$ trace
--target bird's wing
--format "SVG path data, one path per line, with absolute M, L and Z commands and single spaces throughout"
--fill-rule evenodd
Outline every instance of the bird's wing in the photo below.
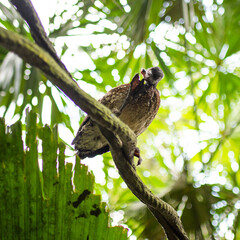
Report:
M 108 92 L 100 99 L 99 100 L 100 102 L 111 110 L 119 110 L 127 97 L 130 87 L 132 92 L 140 83 L 139 78 L 139 74 L 135 74 L 130 84 L 124 84 L 120 86 L 116 87 L 112 89 Z M 92 122 L 89 116 L 87 115 L 81 124 L 79 128 L 78 133 L 81 132 L 82 128 L 90 121 L 91 124 L 89 125 L 92 125 Z M 75 138 L 72 143 L 73 145 L 75 142 Z
M 86 157 L 92 157 L 98 154 L 101 154 L 110 150 L 106 140 L 102 135 L 95 122 L 94 123 L 88 115 L 83 121 L 79 128 L 78 132 L 77 132 L 76 136 L 72 142 L 75 146 L 77 153 L 82 159 Z M 124 84 L 120 86 L 116 87 L 112 89 L 103 96 L 99 101 L 113 112 L 116 113 L 121 109 L 124 103 L 125 103 L 130 91 L 138 86 L 140 82 L 138 73 L 136 74 L 132 80 L 130 84 Z
M 129 95 L 131 95 L 131 94 L 139 85 L 141 83 L 139 79 L 139 74 L 135 74 L 130 84 L 124 84 L 120 86 L 116 87 L 112 89 L 106 94 L 104 95 L 102 99 L 99 100 L 102 104 L 109 108 L 112 112 L 117 113 L 120 109 L 122 110 L 125 105 Z
M 106 140 L 101 133 L 96 123 L 88 116 L 83 120 L 83 121 L 79 128 L 78 132 L 77 132 L 76 136 L 72 142 L 75 146 L 77 153 L 81 159 L 88 157 L 93 157 L 96 155 L 109 151 L 109 147 Z M 126 98 L 130 84 L 126 84 L 118 87 L 114 88 L 105 94 L 103 98 L 99 100 L 102 104 L 109 108 L 113 112 L 117 112 L 121 108 L 122 104 Z
M 90 117 L 87 115 L 84 119 L 79 128 L 75 138 L 73 140 L 71 144 L 73 145 L 77 143 L 76 142 L 79 140 L 79 136 L 84 126 L 85 126 L 88 122 L 90 126 L 91 125 L 90 121 L 91 121 Z
M 123 103 L 127 96 L 129 90 L 130 84 L 126 84 L 119 86 L 112 89 L 103 96 L 99 101 L 108 108 L 112 111 L 114 112 L 118 111 L 121 107 Z
M 108 92 L 100 99 L 99 100 L 101 103 L 107 107 L 112 111 L 116 112 L 121 108 L 122 104 L 126 98 L 130 86 L 129 84 L 125 84 L 118 87 L 112 89 Z M 88 115 L 87 115 L 81 124 L 77 133 L 76 137 L 73 139 L 72 144 L 74 144 L 78 141 L 82 131 L 85 131 L 90 128 L 94 126 L 95 124 Z

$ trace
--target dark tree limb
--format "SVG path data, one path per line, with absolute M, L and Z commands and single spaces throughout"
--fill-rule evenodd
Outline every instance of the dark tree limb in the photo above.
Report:
M 134 169 L 127 160 L 132 159 L 136 144 L 136 136 L 130 128 L 122 122 L 107 108 L 83 91 L 71 77 L 65 67 L 56 54 L 54 48 L 52 52 L 50 45 L 48 46 L 50 42 L 47 37 L 34 9 L 28 0 L 16 1 L 18 0 L 11 0 L 23 17 L 28 22 L 37 44 L 31 42 L 27 39 L 16 33 L 4 29 L 0 27 L 0 44 L 7 49 L 17 54 L 27 62 L 39 68 L 48 76 L 50 81 L 64 93 L 78 106 L 90 116 L 98 125 L 103 134 L 109 142 L 111 152 L 115 163 L 121 176 L 131 191 L 144 203 L 145 203 L 152 213 L 163 227 L 169 240 L 173 240 L 177 239 L 184 240 L 188 239 L 181 222 L 175 210 L 168 204 L 153 195 L 151 191 L 144 185 Z M 21 6 L 23 2 L 28 9 L 29 12 L 24 12 Z M 33 22 L 26 17 L 30 14 L 34 20 Z M 36 40 L 38 37 L 44 40 Z M 47 43 L 42 45 L 42 41 Z M 35 26 L 35 20 L 38 27 Z
M 47 52 L 17 33 L 6 30 L 0 27 L 0 44 L 7 49 L 19 55 L 23 59 L 32 65 L 36 66 L 42 70 L 49 78 L 51 82 L 65 93 L 71 100 L 91 117 L 100 127 L 103 134 L 108 140 L 110 144 L 112 156 L 121 176 L 128 186 L 131 191 L 144 203 L 146 204 L 153 214 L 162 225 L 167 233 L 169 239 L 177 239 L 171 236 L 177 235 L 179 239 L 188 239 L 184 231 L 180 220 L 175 210 L 169 205 L 160 199 L 155 197 L 151 192 L 143 183 L 127 160 L 126 157 L 132 158 L 135 149 L 136 139 L 135 135 L 129 127 L 122 122 L 106 107 L 79 88 L 76 82 L 72 80 L 69 76 Z M 119 143 L 117 136 L 119 136 L 121 143 Z
M 115 132 L 119 136 L 123 143 L 123 147 L 127 155 L 133 156 L 134 151 L 136 143 L 136 137 L 133 131 L 110 111 L 109 109 L 104 106 L 82 90 L 75 81 L 72 80 L 66 71 L 62 69 L 54 59 L 44 50 L 34 43 L 30 41 L 24 37 L 14 32 L 5 29 L 0 27 L 0 44 L 7 49 L 14 52 L 27 62 L 39 68 L 48 76 L 50 81 L 62 91 L 68 97 L 78 106 L 84 111 L 88 113 L 91 118 L 99 124 L 111 131 Z
M 31 34 L 36 43 L 50 54 L 55 60 L 59 65 L 61 67 L 68 73 L 71 78 L 72 78 L 71 74 L 68 71 L 65 66 L 60 59 L 57 54 L 43 27 L 41 22 L 30 0 L 11 0 L 10 1 L 16 8 L 23 18 L 28 24 L 30 29 Z
M 175 210 L 168 204 L 159 198 L 153 195 L 153 194 L 142 181 L 132 166 L 127 162 L 118 139 L 112 132 L 100 126 L 99 127 L 102 133 L 108 141 L 110 146 L 110 150 L 115 163 L 118 169 L 121 176 L 129 188 L 137 198 L 145 204 L 146 204 L 149 209 L 156 218 L 158 222 L 162 225 L 169 240 L 175 240 L 180 239 L 187 240 L 188 238 L 184 230 L 181 222 Z

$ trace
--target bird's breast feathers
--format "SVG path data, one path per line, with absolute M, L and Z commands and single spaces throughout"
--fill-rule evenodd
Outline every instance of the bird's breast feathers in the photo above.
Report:
M 137 97 L 127 104 L 125 108 L 122 111 L 119 117 L 122 121 L 128 125 L 135 133 L 137 136 L 141 134 L 150 124 L 156 115 L 158 111 L 160 104 L 160 99 L 158 90 L 156 88 L 152 89 L 151 88 L 151 87 L 144 92 L 145 93 L 140 93 Z

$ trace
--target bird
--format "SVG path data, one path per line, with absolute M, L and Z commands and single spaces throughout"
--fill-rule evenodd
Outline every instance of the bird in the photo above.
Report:
M 142 69 L 141 73 L 143 77 L 141 81 L 138 73 L 134 76 L 130 83 L 121 85 L 114 88 L 107 92 L 99 101 L 108 108 L 122 120 L 126 124 L 131 128 L 137 137 L 146 130 L 155 117 L 160 107 L 160 94 L 156 87 L 158 83 L 164 76 L 162 69 L 158 67 L 152 67 L 148 69 Z M 87 115 L 80 126 L 75 138 L 73 139 L 72 144 L 75 148 L 77 155 L 82 159 L 87 157 L 91 158 L 109 151 L 109 146 L 107 141 L 100 131 L 96 123 Z M 138 148 L 136 148 L 134 155 L 139 158 L 138 165 L 140 164 L 142 160 L 140 156 L 140 152 Z

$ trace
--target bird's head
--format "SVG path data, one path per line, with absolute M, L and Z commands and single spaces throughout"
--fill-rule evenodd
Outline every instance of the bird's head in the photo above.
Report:
M 142 68 L 141 73 L 145 81 L 150 85 L 152 85 L 156 87 L 158 83 L 164 76 L 163 71 L 158 67 L 154 67 L 147 69 L 148 70 L 143 69 Z

